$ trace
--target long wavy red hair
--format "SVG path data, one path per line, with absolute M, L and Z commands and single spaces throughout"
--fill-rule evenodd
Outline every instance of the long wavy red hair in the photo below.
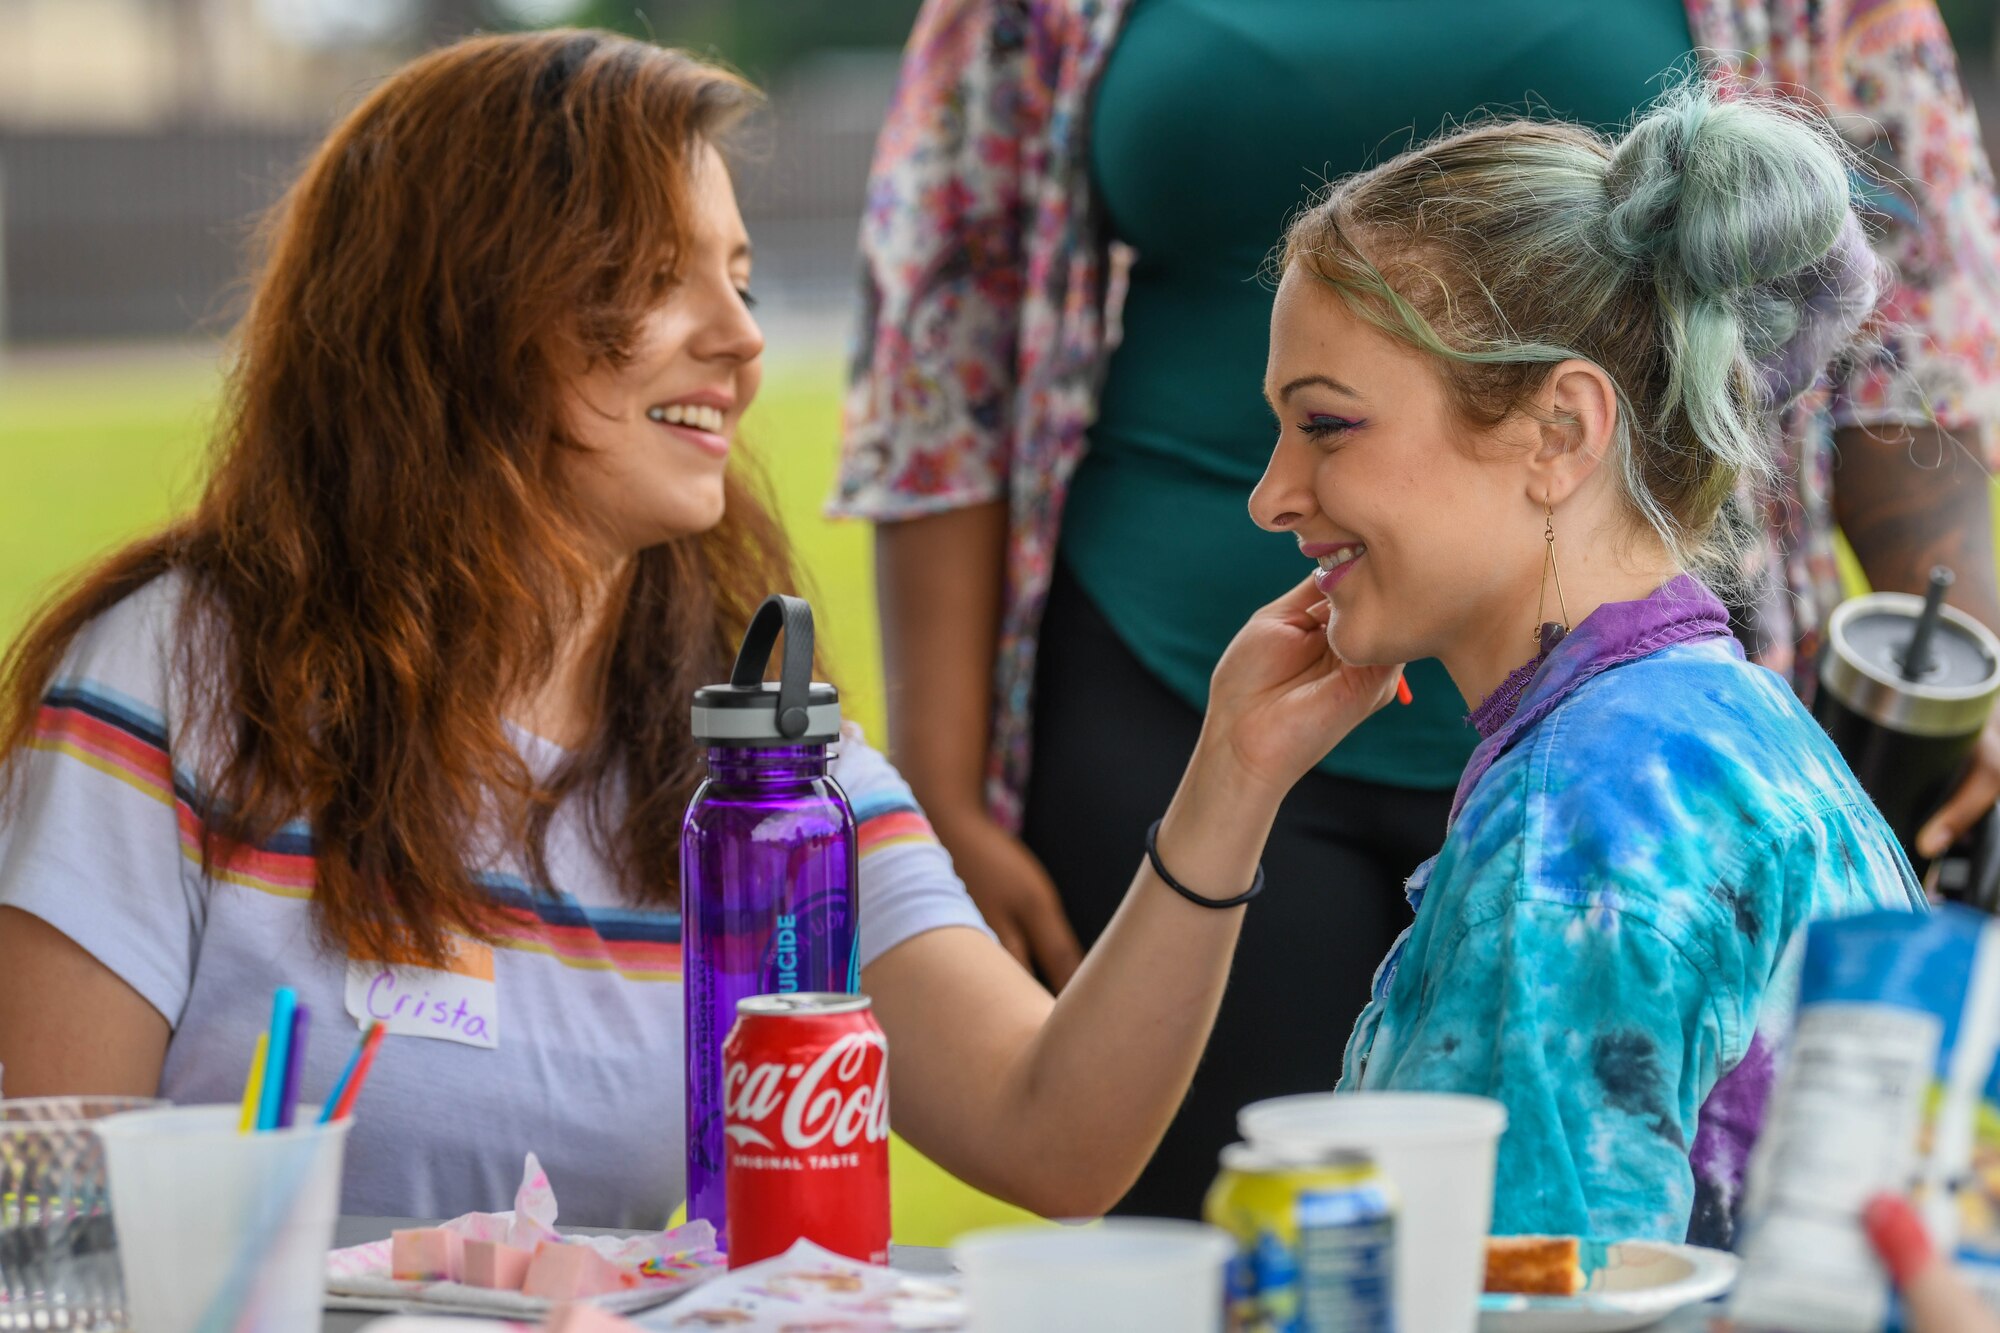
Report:
M 502 726 L 504 710 L 553 669 L 603 573 L 586 558 L 586 522 L 564 482 L 564 387 L 578 366 L 621 359 L 676 268 L 694 153 L 721 138 L 758 97 L 741 79 L 689 56 L 609 34 L 568 31 L 465 40 L 398 70 L 333 130 L 268 219 L 208 483 L 190 516 L 87 569 L 40 612 L 0 665 L 0 754 L 16 778 L 46 689 L 80 630 L 123 598 L 173 570 L 190 586 L 181 641 L 198 711 L 221 725 L 228 755 L 200 809 L 209 865 L 303 815 L 312 823 L 317 879 L 312 903 L 323 942 L 365 957 L 443 957 L 454 933 L 485 935 L 492 909 L 463 860 L 494 806 L 544 884 L 543 833 L 561 801 L 583 795 L 639 902 L 676 903 L 680 819 L 703 768 L 688 726 L 691 691 L 726 677 L 735 641 L 761 598 L 795 584 L 784 541 L 757 484 L 733 471 L 719 527 L 638 554 L 604 628 L 605 663 L 595 733 L 557 776 L 536 782 Z

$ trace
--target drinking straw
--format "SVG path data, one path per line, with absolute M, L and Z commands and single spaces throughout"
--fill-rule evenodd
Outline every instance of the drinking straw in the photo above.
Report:
M 310 1007 L 301 1001 L 296 1005 L 293 1014 L 286 1068 L 282 1083 L 277 1123 L 277 1128 L 290 1128 L 294 1125 L 304 1049 L 310 1025 Z
M 266 1131 L 277 1127 L 284 1077 L 288 1065 L 293 1013 L 297 1003 L 296 991 L 289 987 L 280 987 L 274 994 L 266 1064 L 264 1069 L 256 1129 Z
M 1400 705 L 1407 706 L 1413 703 L 1413 694 L 1405 677 L 1399 677 L 1396 689 L 1396 698 Z
M 336 1120 L 347 1118 L 351 1113 L 353 1105 L 369 1073 L 386 1031 L 383 1025 L 378 1022 L 368 1033 L 352 1076 L 334 1109 L 331 1119 Z
M 1936 566 L 1931 570 L 1925 600 L 1912 636 L 1905 649 L 1901 663 L 1903 679 L 1913 681 L 1918 680 L 1933 667 L 1930 648 L 1940 618 L 1944 596 L 1954 582 L 1953 570 L 1943 566 Z
M 248 1133 L 255 1130 L 270 1036 L 267 1032 L 260 1032 L 255 1045 L 251 1064 L 242 1097 L 238 1128 L 240 1133 Z
M 323 1124 L 331 1121 L 334 1117 L 334 1110 L 347 1088 L 372 1032 L 381 1026 L 381 1020 L 375 1019 L 363 1031 L 347 1062 L 325 1100 L 319 1122 Z

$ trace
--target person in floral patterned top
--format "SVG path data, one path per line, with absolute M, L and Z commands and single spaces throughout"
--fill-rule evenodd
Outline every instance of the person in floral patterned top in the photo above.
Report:
M 1875 587 L 1916 589 L 1939 561 L 1959 570 L 1958 602 L 1998 624 L 1986 475 L 1966 449 L 2000 398 L 2000 235 L 1991 177 L 1933 0 L 1650 0 L 1623 6 L 1427 2 L 1422 8 L 1271 0 L 928 0 L 918 18 L 872 174 L 862 232 L 864 308 L 852 367 L 836 513 L 875 519 L 893 749 L 990 923 L 1017 954 L 1059 985 L 1111 907 L 1088 896 L 1153 815 L 1198 733 L 1205 672 L 1232 627 L 1273 593 L 1243 507 L 1271 432 L 1256 403 L 1269 291 L 1255 283 L 1264 249 L 1316 181 L 1394 152 L 1391 136 L 1529 99 L 1567 118 L 1608 126 L 1650 97 L 1652 76 L 1692 49 L 1716 53 L 1716 69 L 1809 99 L 1866 153 L 1866 211 L 1878 250 L 1896 266 L 1875 356 L 1808 394 L 1774 426 L 1782 486 L 1741 496 L 1734 521 L 1753 530 L 1730 619 L 1756 659 L 1808 684 L 1818 626 L 1840 595 L 1832 532 L 1843 527 Z M 1419 704 L 1378 717 L 1307 779 L 1283 810 L 1266 856 L 1280 893 L 1250 927 L 1203 1076 L 1129 1207 L 1188 1213 L 1244 1099 L 1330 1082 L 1331 1066 L 1287 1036 L 1289 1010 L 1354 1012 L 1383 943 L 1407 921 L 1399 881 L 1441 842 L 1447 792 L 1476 735 L 1439 724 L 1464 708 L 1433 663 L 1412 665 Z M 1963 789 L 1924 833 L 1926 849 L 1964 829 L 2000 793 L 2000 731 Z M 1306 866 L 1340 864 L 1341 895 L 1318 893 Z M 1418 21 L 1425 63 L 1408 61 Z

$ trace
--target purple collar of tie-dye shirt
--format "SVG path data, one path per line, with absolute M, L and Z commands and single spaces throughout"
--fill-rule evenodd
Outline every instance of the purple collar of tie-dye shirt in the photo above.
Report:
M 1458 784 L 1450 814 L 1454 820 L 1476 784 L 1509 747 L 1578 688 L 1602 672 L 1676 644 L 1731 635 L 1728 614 L 1720 600 L 1697 578 L 1680 574 L 1642 600 L 1602 604 L 1564 636 L 1542 660 L 1510 709 L 1493 699 L 1478 707 L 1472 717 L 1482 736 Z

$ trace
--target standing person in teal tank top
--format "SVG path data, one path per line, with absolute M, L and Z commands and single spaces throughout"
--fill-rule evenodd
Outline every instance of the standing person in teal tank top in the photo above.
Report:
M 1123 314 L 1123 340 L 1111 359 L 1087 453 L 1071 483 L 1058 560 L 1139 663 L 1193 710 L 1205 706 L 1210 671 L 1247 613 L 1289 587 L 1296 559 L 1288 544 L 1246 521 L 1246 498 L 1264 470 L 1276 425 L 1259 395 L 1273 293 L 1261 276 L 1274 233 L 1322 181 L 1362 169 L 1481 107 L 1538 105 L 1579 124 L 1618 125 L 1658 90 L 1657 78 L 1692 46 L 1680 0 L 1603 5 L 1592 0 L 1549 0 L 1531 7 L 1480 0 L 1136 0 L 1099 83 L 1090 117 L 1089 162 L 1114 236 L 1136 252 Z M 1397 789 L 1442 793 L 1454 785 L 1477 739 L 1450 679 L 1434 660 L 1411 666 L 1412 706 L 1375 717 L 1321 764 L 1321 773 Z
M 1297 581 L 1297 545 L 1248 521 L 1246 503 L 1269 459 L 1276 426 L 1260 394 L 1273 295 L 1263 271 L 1275 232 L 1321 181 L 1359 169 L 1488 104 L 1520 108 L 1529 97 L 1572 119 L 1609 125 L 1627 120 L 1692 44 L 1680 0 L 1559 0 L 1534 6 L 1455 0 L 1414 5 L 1357 0 L 1137 0 L 1101 75 L 1090 116 L 1089 161 L 1112 235 L 1135 249 L 1120 345 L 1111 358 L 1087 452 L 1070 488 L 1036 680 L 1033 773 L 1027 794 L 1023 839 L 1049 870 L 1082 942 L 1094 940 L 1118 905 L 1100 868 L 1142 832 L 1197 735 L 1213 667 L 1244 618 Z M 1334 750 L 1288 800 L 1265 853 L 1274 910 L 1250 914 L 1210 1054 L 1176 1123 L 1124 1207 L 1140 1214 L 1194 1214 L 1243 1103 L 1329 1084 L 1329 1054 L 1298 1038 L 1301 1024 L 1344 1021 L 1366 1001 L 1370 974 L 1408 918 L 1402 881 L 1443 842 L 1451 789 L 1478 739 L 1456 687 L 1435 660 L 1409 667 L 1413 704 L 1381 711 Z

